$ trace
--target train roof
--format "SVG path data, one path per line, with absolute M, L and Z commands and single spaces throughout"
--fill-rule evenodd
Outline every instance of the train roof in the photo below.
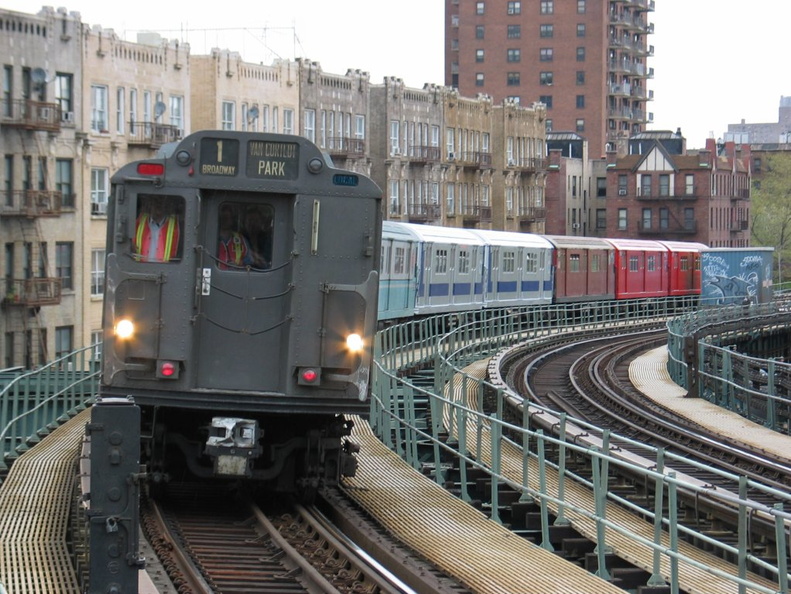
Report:
M 607 238 L 606 241 L 612 245 L 618 250 L 633 250 L 652 251 L 667 252 L 668 248 L 658 241 L 633 239 L 618 239 Z
M 513 246 L 543 248 L 552 249 L 552 244 L 546 237 L 530 233 L 510 232 L 495 230 L 486 230 L 474 229 L 470 232 L 482 238 L 488 245 Z
M 434 243 L 444 243 L 451 242 L 464 245 L 481 245 L 485 243 L 480 237 L 474 234 L 468 229 L 427 225 L 389 221 L 383 221 L 383 238 L 398 238 L 406 240 L 417 240 Z
M 659 242 L 664 245 L 672 252 L 700 252 L 708 248 L 706 245 L 701 243 L 693 242 L 667 241 L 662 240 Z
M 597 249 L 610 250 L 614 249 L 613 245 L 609 243 L 603 238 L 578 236 L 553 236 L 545 236 L 555 247 L 560 248 Z

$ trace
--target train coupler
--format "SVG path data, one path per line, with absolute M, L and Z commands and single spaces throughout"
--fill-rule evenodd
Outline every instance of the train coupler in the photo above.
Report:
M 262 451 L 259 441 L 262 433 L 256 420 L 225 417 L 213 417 L 210 429 L 210 433 L 206 443 L 205 453 L 213 459 L 215 476 L 229 476 L 248 477 L 252 476 L 252 462 L 261 455 Z

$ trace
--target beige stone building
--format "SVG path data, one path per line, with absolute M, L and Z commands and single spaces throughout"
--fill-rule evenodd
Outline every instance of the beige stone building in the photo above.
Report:
M 191 55 L 191 78 L 185 88 L 190 98 L 192 131 L 212 129 L 299 134 L 299 84 L 297 66 L 293 61 L 280 60 L 271 66 L 245 62 L 237 52 L 214 48 L 209 55 Z

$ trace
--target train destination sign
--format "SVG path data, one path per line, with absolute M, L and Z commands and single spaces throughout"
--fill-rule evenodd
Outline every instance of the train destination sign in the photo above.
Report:
M 201 157 L 199 173 L 202 175 L 209 175 L 225 177 L 231 177 L 236 176 L 239 172 L 239 140 L 216 138 L 207 138 L 201 139 L 200 154 Z
M 299 171 L 299 148 L 297 143 L 250 140 L 247 146 L 247 176 L 251 178 L 284 179 L 296 179 Z

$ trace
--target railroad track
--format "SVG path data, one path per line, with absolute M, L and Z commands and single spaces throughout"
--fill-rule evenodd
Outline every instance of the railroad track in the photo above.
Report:
M 166 492 L 146 500 L 142 506 L 144 532 L 179 593 L 303 593 L 364 592 L 372 594 L 447 591 L 433 585 L 434 581 L 448 584 L 448 577 L 421 562 L 417 569 L 411 553 L 381 533 L 374 538 L 365 537 L 365 547 L 358 546 L 345 533 L 354 532 L 358 539 L 366 521 L 352 511 L 339 491 L 327 491 L 315 505 L 305 505 L 286 499 L 258 501 L 228 486 L 186 484 L 168 487 Z M 406 582 L 414 581 L 414 575 L 419 575 L 419 584 L 415 589 Z M 385 565 L 403 573 L 404 581 Z M 388 558 L 386 563 L 376 562 L 376 558 Z

